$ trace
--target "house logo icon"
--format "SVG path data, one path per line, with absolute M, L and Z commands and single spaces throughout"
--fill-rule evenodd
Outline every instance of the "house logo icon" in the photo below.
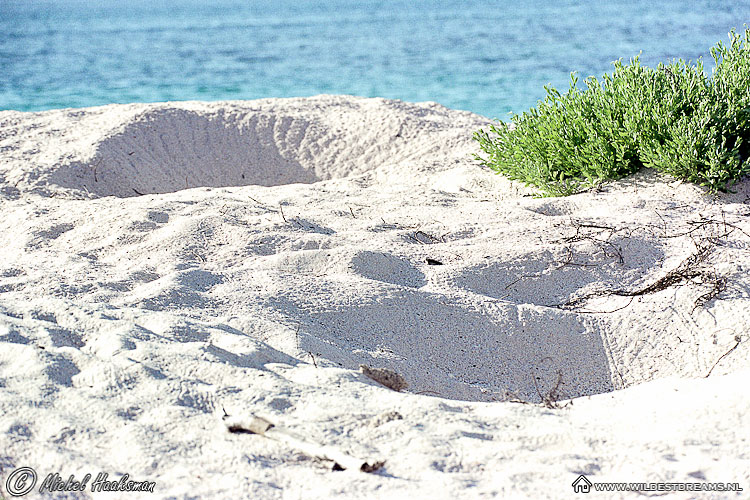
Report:
M 584 475 L 580 475 L 572 484 L 575 493 L 589 493 L 591 488 L 592 484 Z

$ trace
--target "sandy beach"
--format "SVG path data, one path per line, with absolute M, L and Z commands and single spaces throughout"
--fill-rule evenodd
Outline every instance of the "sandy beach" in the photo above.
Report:
M 30 466 L 38 479 L 26 498 L 139 498 L 142 493 L 93 491 L 39 492 L 49 473 L 79 479 L 88 475 L 155 483 L 149 498 L 586 498 L 571 485 L 582 474 L 592 483 L 737 483 L 744 491 L 670 492 L 670 498 L 746 498 L 750 489 L 750 277 L 750 180 L 737 184 L 731 193 L 709 196 L 701 188 L 649 171 L 567 198 L 546 198 L 479 165 L 473 132 L 492 123 L 483 117 L 436 104 L 324 95 L 308 98 L 117 105 L 27 113 L 0 110 L 0 492 L 7 497 L 23 485 L 14 471 Z M 362 461 L 375 470 L 333 470 L 334 461 L 314 457 L 293 442 L 228 429 L 228 422 L 249 422 L 261 416 L 279 430 Z M 405 384 L 397 392 L 373 379 L 379 368 Z M 592 498 L 641 498 L 645 492 L 594 492 Z

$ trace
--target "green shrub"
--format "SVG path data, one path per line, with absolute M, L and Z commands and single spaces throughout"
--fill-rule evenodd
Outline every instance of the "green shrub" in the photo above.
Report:
M 638 56 L 625 65 L 621 60 L 614 63 L 614 71 L 599 80 L 592 76 L 585 80 L 585 91 L 578 88 L 575 74 L 571 75 L 570 89 L 564 94 L 551 87 L 545 87 L 547 97 L 528 112 L 512 116 L 511 124 L 500 123 L 473 135 L 487 156 L 478 158 L 482 163 L 512 179 L 536 186 L 547 195 L 555 196 L 572 194 L 604 180 L 621 178 L 645 166 L 706 187 L 712 192 L 725 190 L 750 171 L 750 30 L 746 29 L 743 37 L 731 30 L 729 46 L 719 43 L 710 50 L 716 65 L 710 80 L 704 73 L 702 61 L 692 66 L 681 60 L 652 69 L 641 66 Z

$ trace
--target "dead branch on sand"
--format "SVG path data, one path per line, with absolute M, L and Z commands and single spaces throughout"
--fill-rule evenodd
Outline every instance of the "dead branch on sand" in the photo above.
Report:
M 597 290 L 569 300 L 556 306 L 562 308 L 574 308 L 594 297 L 609 296 L 634 297 L 656 293 L 673 286 L 677 286 L 696 281 L 700 284 L 711 286 L 711 290 L 699 297 L 696 301 L 696 307 L 701 306 L 717 296 L 726 288 L 726 278 L 719 275 L 700 266 L 715 248 L 704 241 L 695 242 L 696 250 L 673 269 L 660 278 L 648 285 L 631 290 L 620 289 L 612 290 Z

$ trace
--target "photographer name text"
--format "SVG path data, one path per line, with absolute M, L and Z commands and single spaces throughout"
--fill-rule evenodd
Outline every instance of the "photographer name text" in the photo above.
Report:
M 92 474 L 87 474 L 80 480 L 76 479 L 74 475 L 70 475 L 65 481 L 58 473 L 49 473 L 39 487 L 39 493 L 52 492 L 86 491 L 87 487 L 93 492 L 149 492 L 153 493 L 156 483 L 151 481 L 137 481 L 131 480 L 129 474 L 125 474 L 117 480 L 109 480 L 109 474 L 104 472 L 99 472 L 92 482 Z

